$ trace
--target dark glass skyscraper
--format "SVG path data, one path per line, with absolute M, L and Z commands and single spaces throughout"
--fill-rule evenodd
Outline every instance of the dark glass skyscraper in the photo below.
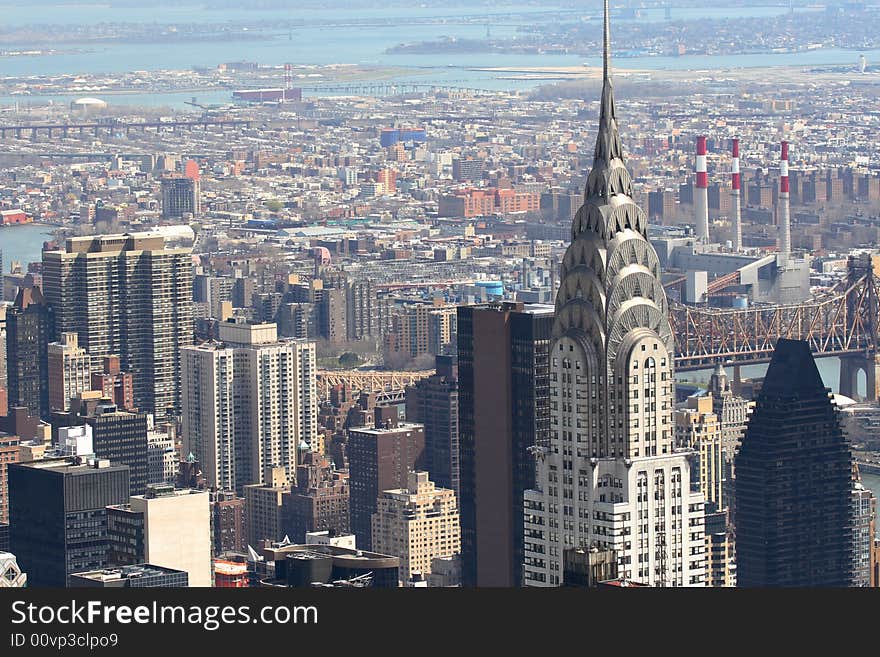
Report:
M 94 415 L 84 419 L 93 429 L 93 445 L 96 457 L 110 460 L 114 465 L 119 464 L 127 465 L 130 470 L 130 495 L 141 495 L 145 492 L 149 476 L 149 470 L 147 436 L 147 418 L 145 414 L 138 414 L 120 411 L 113 405 L 104 405 L 98 407 Z
M 8 391 L 8 407 L 21 406 L 27 407 L 30 415 L 47 418 L 49 413 L 48 390 L 48 359 L 47 352 L 49 324 L 46 306 L 39 288 L 20 288 L 13 306 L 7 313 L 6 359 Z
M 479 306 L 463 306 L 458 309 L 460 483 L 460 499 L 462 542 L 462 581 L 465 586 L 521 586 L 523 579 L 523 492 L 535 486 L 535 462 L 527 450 L 536 444 L 547 445 L 550 429 L 549 377 L 549 353 L 554 314 L 553 306 L 502 303 Z
M 89 463 L 78 463 L 76 459 L 60 458 L 11 465 L 9 469 L 10 504 L 10 547 L 28 578 L 28 585 L 64 587 L 70 574 L 101 569 L 108 565 L 107 506 L 125 503 L 129 497 L 128 466 L 110 465 L 107 461 L 95 460 Z
M 459 425 L 457 368 L 454 357 L 440 354 L 436 359 L 436 374 L 421 380 L 406 390 L 406 416 L 409 421 L 423 424 L 425 428 L 425 466 L 436 486 L 453 490 L 460 505 Z
M 838 418 L 838 412 L 822 380 L 807 342 L 779 339 L 740 449 L 735 456 L 736 478 L 735 505 L 738 585 L 745 587 L 785 587 L 848 586 L 851 580 L 852 532 L 850 513 L 852 478 L 851 452 Z

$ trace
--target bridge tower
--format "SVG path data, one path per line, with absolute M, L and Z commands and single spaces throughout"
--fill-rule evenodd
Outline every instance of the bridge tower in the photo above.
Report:
M 871 254 L 860 254 L 849 258 L 848 267 L 849 284 L 852 285 L 862 279 L 866 280 L 865 291 L 862 295 L 850 297 L 847 302 L 849 321 L 861 321 L 867 330 L 868 336 L 866 347 L 863 353 L 852 353 L 841 356 L 839 388 L 840 394 L 853 398 L 857 396 L 857 384 L 859 371 L 864 371 L 866 376 L 866 400 L 877 401 L 880 390 L 880 349 L 878 349 L 878 308 L 880 308 L 873 259 Z

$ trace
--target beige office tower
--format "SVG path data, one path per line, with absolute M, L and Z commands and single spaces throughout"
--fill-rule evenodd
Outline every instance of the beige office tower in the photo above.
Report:
M 407 582 L 415 572 L 426 576 L 431 573 L 432 560 L 438 557 L 450 557 L 461 552 L 461 537 L 459 512 L 454 492 L 450 489 L 438 488 L 430 481 L 428 472 L 409 472 L 407 489 L 395 489 L 383 491 L 378 500 L 377 510 L 372 517 L 372 543 L 374 552 L 400 557 L 400 579 Z
M 700 489 L 708 506 L 710 502 L 716 510 L 722 508 L 723 454 L 721 421 L 713 411 L 713 397 L 707 396 L 687 398 L 687 407 L 675 412 L 676 445 L 692 450 L 695 457 L 693 461 L 698 467 L 693 473 L 693 479 L 699 479 Z
M 564 584 L 564 551 L 580 547 L 614 551 L 619 577 L 653 586 L 705 586 L 704 503 L 702 493 L 691 491 L 691 453 L 678 450 L 674 443 L 674 337 L 668 319 L 668 303 L 660 278 L 660 261 L 648 238 L 647 214 L 633 201 L 633 183 L 625 162 L 616 116 L 610 73 L 609 9 L 605 1 L 604 75 L 594 164 L 587 180 L 583 204 L 573 220 L 570 243 L 563 258 L 550 347 L 550 427 L 548 444 L 533 447 L 537 463 L 535 488 L 524 493 L 524 582 L 532 586 L 558 586 Z
M 315 351 L 314 343 L 298 340 L 278 340 L 276 324 L 240 324 L 225 322 L 220 324 L 219 341 L 183 349 L 183 395 L 182 424 L 184 453 L 193 453 L 200 462 L 210 485 L 240 491 L 245 485 L 265 483 L 263 475 L 267 468 L 283 467 L 289 480 L 295 480 L 298 449 L 301 443 L 317 443 L 317 399 Z
M 103 356 L 119 354 L 123 371 L 133 374 L 134 404 L 141 411 L 164 417 L 168 408 L 179 410 L 180 374 L 180 350 L 193 342 L 192 297 L 192 248 L 165 248 L 164 237 L 143 233 L 131 234 L 76 237 L 66 240 L 65 251 L 43 251 L 43 295 L 54 316 L 52 337 L 57 340 L 63 332 L 77 332 L 79 345 L 89 353 L 94 371 L 101 371 Z
M 66 411 L 70 410 L 70 399 L 83 392 L 91 390 L 91 361 L 88 352 L 78 345 L 78 335 L 74 332 L 66 332 L 61 334 L 59 342 L 50 343 L 47 348 L 48 356 L 48 388 L 50 410 Z
M 212 557 L 209 492 L 188 489 L 175 489 L 171 486 L 160 487 L 152 487 L 144 496 L 132 496 L 129 501 L 130 512 L 143 515 L 144 545 L 143 557 L 146 563 L 187 571 L 189 578 L 189 587 L 212 587 L 211 567 Z

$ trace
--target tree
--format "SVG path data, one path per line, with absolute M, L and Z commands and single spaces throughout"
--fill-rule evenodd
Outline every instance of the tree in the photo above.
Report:
M 350 352 L 345 352 L 338 357 L 338 361 L 341 367 L 348 369 L 356 367 L 360 364 L 360 359 L 356 353 Z
M 264 202 L 265 207 L 273 212 L 279 212 L 284 206 L 280 200 L 276 199 L 271 199 Z

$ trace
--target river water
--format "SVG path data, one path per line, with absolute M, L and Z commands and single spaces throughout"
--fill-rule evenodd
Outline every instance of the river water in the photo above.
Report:
M 32 224 L 25 225 L 7 226 L 0 227 L 0 253 L 2 251 L 3 273 L 9 273 L 13 261 L 21 262 L 22 266 L 26 271 L 28 263 L 41 260 L 42 245 L 44 241 L 52 240 L 53 234 L 53 228 L 48 226 Z
M 600 64 L 600 58 L 558 54 L 536 55 L 484 53 L 385 54 L 385 50 L 400 43 L 452 37 L 463 39 L 486 39 L 487 24 L 476 17 L 516 13 L 491 22 L 491 38 L 515 37 L 520 26 L 556 19 L 541 13 L 563 11 L 551 6 L 501 4 L 486 8 L 470 5 L 463 7 L 387 7 L 380 9 L 347 9 L 344 17 L 353 23 L 340 24 L 340 13 L 331 9 L 265 10 L 208 10 L 190 4 L 145 8 L 126 8 L 87 3 L 36 8 L 20 1 L 1 7 L 5 25 L 125 23 L 169 24 L 291 20 L 318 21 L 317 25 L 286 31 L 262 27 L 260 40 L 189 41 L 154 43 L 100 43 L 27 44 L 28 48 L 47 47 L 76 51 L 43 56 L 0 57 L 0 72 L 8 76 L 78 73 L 113 73 L 167 69 L 184 70 L 193 66 L 214 67 L 223 62 L 246 60 L 274 66 L 289 62 L 299 65 L 355 64 L 408 68 L 407 74 L 391 79 L 396 82 L 415 81 L 426 83 L 503 90 L 531 88 L 545 82 L 532 80 L 504 80 L 504 74 L 470 69 L 489 67 L 544 67 Z M 809 66 L 858 63 L 859 52 L 837 48 L 799 53 L 717 56 L 647 57 L 618 59 L 621 68 L 692 70 L 781 65 Z M 673 9 L 673 19 L 772 16 L 788 11 L 785 7 L 706 8 Z M 166 105 L 183 109 L 193 93 L 170 94 L 108 95 L 107 99 L 114 104 Z M 0 97 L 0 104 L 54 101 L 69 103 L 70 96 Z M 227 90 L 199 94 L 200 103 L 229 102 Z M 639 22 L 664 20 L 662 9 L 644 10 Z M 443 22 L 425 24 L 405 22 L 409 19 L 441 18 Z M 879 50 L 864 52 L 869 62 L 880 60 Z M 357 24 L 362 18 L 381 21 L 369 25 Z M 564 12 L 569 21 L 583 12 Z

